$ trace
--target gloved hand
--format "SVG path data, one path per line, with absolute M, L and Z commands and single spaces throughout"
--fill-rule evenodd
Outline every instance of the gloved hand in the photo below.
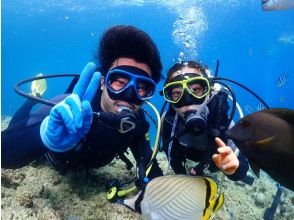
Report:
M 93 62 L 89 62 L 84 69 L 79 80 L 75 86 L 72 94 L 52 108 L 49 115 L 42 122 L 40 129 L 41 138 L 46 147 L 51 150 L 57 152 L 64 152 L 74 148 L 79 141 L 88 133 L 92 122 L 93 112 L 90 104 L 96 93 L 100 83 L 101 73 L 95 72 L 96 66 Z

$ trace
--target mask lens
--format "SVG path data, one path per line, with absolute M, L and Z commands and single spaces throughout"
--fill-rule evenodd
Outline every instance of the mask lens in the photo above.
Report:
M 164 88 L 163 92 L 166 100 L 170 102 L 174 103 L 178 102 L 181 97 L 183 93 L 183 87 L 182 83 L 170 83 L 172 84 L 167 84 Z
M 137 92 L 138 96 L 144 99 L 153 96 L 155 90 L 155 86 L 151 81 L 146 79 L 138 78 L 136 81 Z
M 109 76 L 107 84 L 113 91 L 118 92 L 124 89 L 128 84 L 130 80 L 130 77 L 129 77 L 125 74 L 118 72 L 114 72 Z
M 209 88 L 208 81 L 203 78 L 193 78 L 195 79 L 188 80 L 187 83 L 187 87 L 189 90 L 190 94 L 197 98 L 201 98 L 205 96 L 206 96 L 209 91 Z

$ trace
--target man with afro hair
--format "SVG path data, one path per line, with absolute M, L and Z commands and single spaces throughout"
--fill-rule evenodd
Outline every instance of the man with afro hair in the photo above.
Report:
M 125 161 L 129 169 L 132 165 L 123 154 L 129 147 L 135 159 L 139 172 L 139 183 L 146 182 L 146 169 L 152 154 L 148 135 L 149 125 L 141 108 L 144 102 L 152 97 L 155 91 L 155 86 L 159 82 L 162 69 L 159 52 L 153 41 L 147 33 L 133 26 L 117 25 L 108 29 L 102 36 L 96 57 L 97 61 L 88 63 L 82 72 L 71 94 L 64 94 L 52 99 L 56 104 L 53 108 L 43 105 L 27 118 L 14 118 L 14 124 L 2 132 L 2 168 L 18 168 L 26 165 L 35 159 L 45 156 L 50 163 L 60 170 L 98 168 L 109 164 L 114 158 L 118 156 Z M 147 180 L 163 174 L 155 159 Z

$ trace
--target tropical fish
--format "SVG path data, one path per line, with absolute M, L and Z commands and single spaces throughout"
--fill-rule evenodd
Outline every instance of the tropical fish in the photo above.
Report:
M 44 79 L 40 79 L 32 81 L 31 88 L 31 92 L 33 96 L 40 96 L 38 97 L 42 96 L 45 91 L 46 91 L 47 87 L 46 80 Z M 43 76 L 42 72 L 35 76 L 38 77 L 39 77 Z
M 286 97 L 284 96 L 280 96 L 280 100 L 279 98 L 280 102 L 285 102 L 286 101 Z
M 250 113 L 254 112 L 254 110 L 252 106 L 248 104 L 249 105 L 245 105 L 245 107 L 244 107 L 246 112 L 250 114 Z
M 261 111 L 253 113 L 244 117 L 235 124 L 231 129 L 226 132 L 227 136 L 235 142 L 239 149 L 247 158 L 254 173 L 258 176 L 261 168 L 275 180 L 284 186 L 294 191 L 294 115 L 294 111 L 290 109 L 266 109 Z
M 137 199 L 140 198 L 142 199 L 140 203 L 143 219 L 154 220 L 162 219 L 173 220 L 186 219 L 184 220 L 210 219 L 211 215 L 220 209 L 224 202 L 224 193 L 217 194 L 217 190 L 218 190 L 216 182 L 212 179 L 207 177 L 198 177 L 183 175 L 169 175 L 167 176 L 157 177 L 147 184 L 143 197 L 138 195 L 133 198 L 124 200 L 124 204 L 133 209 L 135 209 L 135 203 L 138 203 Z
M 287 72 L 283 74 L 277 79 L 276 84 L 276 86 L 279 87 L 279 88 L 284 86 L 288 78 L 288 73 Z
M 261 102 L 259 102 L 256 108 L 257 111 L 260 111 L 266 108 L 265 107 Z
M 283 35 L 278 38 L 278 42 L 285 44 L 287 44 L 294 45 L 294 35 Z
M 265 11 L 280 10 L 293 8 L 294 6 L 294 1 L 292 0 L 261 0 L 262 6 L 262 10 Z

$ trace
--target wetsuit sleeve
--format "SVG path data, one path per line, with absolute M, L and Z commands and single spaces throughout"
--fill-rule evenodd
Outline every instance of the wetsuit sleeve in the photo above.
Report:
M 162 129 L 161 134 L 162 140 L 161 138 L 162 144 L 162 148 L 166 155 L 167 159 L 169 162 L 171 167 L 175 173 L 176 174 L 186 174 L 186 170 L 183 164 L 183 161 L 185 161 L 185 155 L 184 148 L 180 146 L 180 145 L 177 140 L 174 140 L 170 142 L 168 142 L 169 137 L 170 139 L 172 127 L 171 122 L 167 121 L 166 117 L 168 117 L 167 115 L 171 114 L 171 110 L 170 108 L 166 114 L 162 116 Z M 168 145 L 173 144 L 170 146 Z
M 229 124 L 228 112 L 229 110 L 228 96 L 226 92 L 222 91 L 219 92 L 219 93 L 214 96 L 208 104 L 209 111 L 208 120 L 208 128 L 209 136 L 214 139 L 215 137 L 219 137 L 224 141 L 226 142 L 227 140 L 225 133 Z
M 183 162 L 186 160 L 185 155 L 186 155 L 184 151 L 184 147 L 179 144 L 177 140 L 175 140 L 173 144 L 173 146 L 171 150 L 169 161 L 170 165 L 172 168 L 175 174 L 187 174 L 186 169 Z M 165 152 L 168 158 L 169 155 L 168 154 L 168 151 Z
M 7 129 L 1 132 L 1 139 L 2 143 L 1 148 L 1 164 L 2 168 L 11 168 L 9 169 L 19 168 L 29 164 L 31 162 L 36 159 L 38 159 L 45 153 L 46 149 L 40 137 L 40 126 L 43 118 L 42 114 L 35 113 L 33 116 L 34 117 L 34 121 L 29 120 L 33 117 L 31 115 L 24 118 L 13 118 L 13 124 L 9 125 Z M 29 110 L 30 111 L 32 106 L 31 106 Z
M 49 114 L 51 107 L 44 105 L 42 105 L 37 109 L 31 113 L 33 106 L 37 103 L 30 101 L 32 100 L 27 100 L 20 108 L 13 117 L 7 129 L 1 132 L 1 139 L 2 143 L 1 148 L 1 164 L 2 168 L 13 169 L 22 167 L 27 165 L 34 160 L 39 158 L 43 156 L 47 149 L 43 143 L 40 136 L 40 126 L 43 119 Z M 57 102 L 63 99 L 66 95 L 62 94 L 64 95 L 56 97 L 50 101 Z

